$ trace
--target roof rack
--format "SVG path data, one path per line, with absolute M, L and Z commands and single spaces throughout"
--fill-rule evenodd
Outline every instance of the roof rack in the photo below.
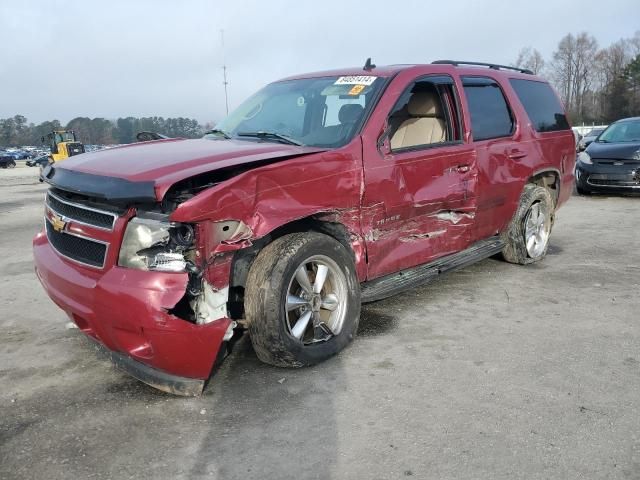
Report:
M 431 62 L 434 64 L 449 64 L 454 66 L 463 65 L 481 66 L 488 67 L 491 69 L 498 70 L 505 69 L 517 71 L 521 73 L 534 75 L 534 74 L 531 70 L 523 68 L 509 66 L 497 64 L 488 63 L 480 62 L 460 61 L 454 60 L 439 60 Z

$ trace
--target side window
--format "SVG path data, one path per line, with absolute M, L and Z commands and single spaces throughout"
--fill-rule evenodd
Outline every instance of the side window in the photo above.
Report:
M 390 146 L 393 151 L 431 146 L 460 140 L 460 132 L 456 99 L 453 88 L 452 80 L 448 77 L 427 78 L 414 82 L 400 97 L 393 109 L 388 119 L 390 130 Z
M 549 85 L 543 82 L 520 79 L 511 79 L 510 82 L 532 123 L 536 131 L 541 132 L 546 132 L 571 129 L 563 107 Z
M 502 91 L 495 81 L 486 77 L 462 77 L 463 85 L 471 116 L 471 127 L 474 141 L 510 136 L 514 129 L 514 121 Z

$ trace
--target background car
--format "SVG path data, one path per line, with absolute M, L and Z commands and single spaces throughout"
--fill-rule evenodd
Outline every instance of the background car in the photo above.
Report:
M 32 159 L 30 159 L 26 161 L 26 165 L 30 167 L 33 167 L 38 166 L 43 167 L 49 164 L 51 160 L 50 159 L 49 155 L 42 155 Z
M 582 138 L 578 144 L 578 150 L 581 151 L 585 150 L 606 128 L 594 128 L 589 132 L 585 135 Z
M 4 152 L 3 155 L 7 155 L 10 156 L 15 160 L 24 160 L 30 158 L 31 158 L 32 154 L 31 152 L 23 151 L 24 150 L 19 150 L 15 149 L 17 150 L 9 150 Z
M 15 168 L 16 164 L 15 160 L 13 156 L 4 154 L 0 156 L 0 168 L 6 169 L 7 168 Z
M 579 154 L 576 166 L 576 187 L 579 194 L 585 195 L 596 192 L 605 193 L 640 193 L 640 117 L 634 117 L 619 120 L 608 127 L 584 151 Z
M 573 128 L 572 129 L 574 136 L 575 141 L 576 151 L 581 151 L 579 150 L 580 146 L 580 143 L 583 137 L 579 132 L 577 129 Z

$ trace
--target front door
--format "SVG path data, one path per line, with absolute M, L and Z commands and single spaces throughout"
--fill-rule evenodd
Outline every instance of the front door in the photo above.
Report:
M 363 136 L 364 169 L 365 185 L 362 204 L 362 225 L 367 248 L 369 280 L 433 260 L 439 257 L 462 250 L 473 241 L 472 235 L 476 209 L 477 166 L 474 148 L 463 141 L 463 130 L 456 87 L 452 77 L 430 75 L 403 80 L 399 75 L 387 89 L 387 96 L 396 92 L 397 100 L 384 120 L 385 134 L 375 143 Z

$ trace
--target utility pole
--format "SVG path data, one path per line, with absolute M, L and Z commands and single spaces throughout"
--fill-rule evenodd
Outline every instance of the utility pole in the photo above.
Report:
M 222 29 L 220 30 L 221 36 L 222 53 L 223 59 L 223 67 L 222 65 L 223 73 L 223 81 L 225 96 L 225 100 L 226 112 L 227 116 L 229 112 L 228 95 L 228 88 L 227 73 L 226 60 L 224 46 L 224 30 Z

